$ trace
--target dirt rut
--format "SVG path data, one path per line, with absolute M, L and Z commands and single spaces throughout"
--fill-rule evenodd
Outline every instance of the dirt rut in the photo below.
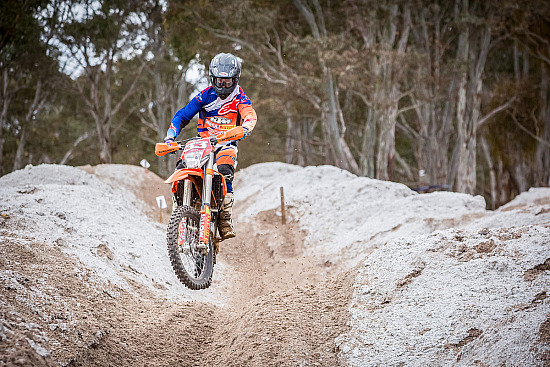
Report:
M 340 366 L 334 340 L 344 330 L 347 320 L 347 306 L 350 300 L 353 278 L 351 274 L 342 274 L 322 280 L 320 274 L 327 271 L 323 265 L 310 263 L 309 259 L 302 256 L 303 235 L 293 223 L 285 226 L 273 224 L 277 217 L 272 213 L 263 213 L 260 221 L 253 225 L 255 233 L 243 239 L 243 235 L 222 244 L 220 260 L 228 263 L 234 271 L 227 285 L 233 289 L 229 306 L 223 308 L 201 303 L 156 303 L 150 300 L 130 312 L 117 327 L 96 346 L 87 349 L 77 357 L 71 365 L 80 366 L 90 365 L 108 366 L 116 362 L 120 366 L 148 365 L 219 366 Z M 250 225 L 237 225 L 238 234 L 251 233 Z M 260 230 L 272 235 L 259 234 Z
M 236 224 L 238 238 L 223 242 L 218 261 L 226 263 L 231 269 L 231 277 L 219 281 L 232 292 L 227 307 L 195 302 L 174 302 L 157 298 L 142 286 L 131 282 L 131 289 L 122 289 L 110 283 L 86 285 L 86 272 L 78 261 L 50 245 L 12 239 L 2 246 L 2 266 L 17 272 L 29 288 L 47 285 L 48 292 L 44 301 L 31 300 L 21 301 L 25 289 L 15 290 L 5 285 L 0 291 L 0 302 L 13 312 L 4 320 L 14 319 L 9 326 L 13 331 L 18 324 L 34 325 L 38 328 L 34 334 L 21 328 L 21 339 L 33 334 L 50 336 L 36 342 L 52 351 L 51 355 L 40 355 L 35 348 L 23 347 L 12 339 L 0 341 L 1 349 L 12 351 L 3 356 L 0 365 L 14 365 L 24 360 L 34 365 L 103 366 L 205 366 L 341 366 L 334 339 L 345 330 L 348 316 L 347 307 L 351 299 L 353 272 L 334 274 L 323 264 L 318 264 L 303 255 L 304 234 L 292 223 L 282 226 L 273 212 L 263 212 L 253 224 Z M 40 272 L 36 271 L 36 263 L 41 263 Z

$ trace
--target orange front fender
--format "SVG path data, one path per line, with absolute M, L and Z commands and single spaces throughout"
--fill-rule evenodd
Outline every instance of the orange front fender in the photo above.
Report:
M 190 178 L 195 186 L 199 194 L 202 198 L 202 187 L 200 183 L 196 181 L 199 177 L 203 180 L 203 173 L 202 169 L 179 169 L 172 174 L 164 183 L 172 183 L 172 192 L 175 193 L 177 186 L 177 182 L 185 179 Z M 217 171 L 214 171 L 221 176 L 222 182 L 223 195 L 226 196 L 227 194 L 227 184 L 225 178 L 222 174 Z M 194 177 L 188 177 L 192 175 Z
M 202 187 L 199 187 L 195 179 L 199 177 L 202 179 L 203 177 L 203 173 L 201 169 L 179 169 L 174 172 L 164 183 L 172 183 L 171 191 L 175 194 L 177 187 L 177 182 L 185 179 L 190 178 L 197 188 L 197 192 L 201 195 Z
M 202 169 L 179 169 L 174 172 L 164 183 L 168 184 L 174 182 L 182 180 L 188 177 L 189 175 L 203 177 L 203 174 Z

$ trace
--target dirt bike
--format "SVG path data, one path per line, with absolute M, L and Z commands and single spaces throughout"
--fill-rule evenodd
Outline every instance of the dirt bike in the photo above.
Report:
M 227 187 L 224 176 L 215 170 L 215 152 L 214 148 L 216 144 L 246 138 L 245 130 L 239 126 L 214 137 L 206 138 L 198 137 L 176 142 L 164 143 L 156 143 L 155 154 L 161 156 L 183 150 L 181 158 L 186 168 L 178 169 L 164 182 L 172 184 L 174 206 L 167 229 L 167 244 L 170 261 L 175 272 L 180 281 L 189 288 L 194 290 L 205 289 L 211 285 L 214 265 L 218 251 L 220 238 L 216 235 L 222 203 L 227 192 Z

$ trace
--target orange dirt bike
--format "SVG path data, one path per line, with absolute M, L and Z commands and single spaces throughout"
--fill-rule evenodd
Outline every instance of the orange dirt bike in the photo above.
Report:
M 194 290 L 205 289 L 211 285 L 213 270 L 219 248 L 216 233 L 221 208 L 227 189 L 224 176 L 216 171 L 214 146 L 219 143 L 242 139 L 246 137 L 244 128 L 238 126 L 215 137 L 205 138 L 198 137 L 179 142 L 165 143 L 157 143 L 155 152 L 158 157 L 184 149 L 181 158 L 186 167 L 177 170 L 164 182 L 172 184 L 174 205 L 167 231 L 167 243 L 170 260 L 173 268 L 180 281 L 189 288 Z

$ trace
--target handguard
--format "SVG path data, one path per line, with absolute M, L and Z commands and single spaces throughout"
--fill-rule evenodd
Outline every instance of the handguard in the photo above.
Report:
M 163 156 L 167 154 L 175 152 L 179 150 L 179 144 L 175 142 L 170 142 L 172 143 L 157 143 L 155 147 L 155 154 L 158 156 Z
M 237 126 L 217 136 L 216 137 L 218 143 L 219 143 L 230 141 L 239 140 L 243 138 L 245 136 L 245 132 L 242 126 Z

